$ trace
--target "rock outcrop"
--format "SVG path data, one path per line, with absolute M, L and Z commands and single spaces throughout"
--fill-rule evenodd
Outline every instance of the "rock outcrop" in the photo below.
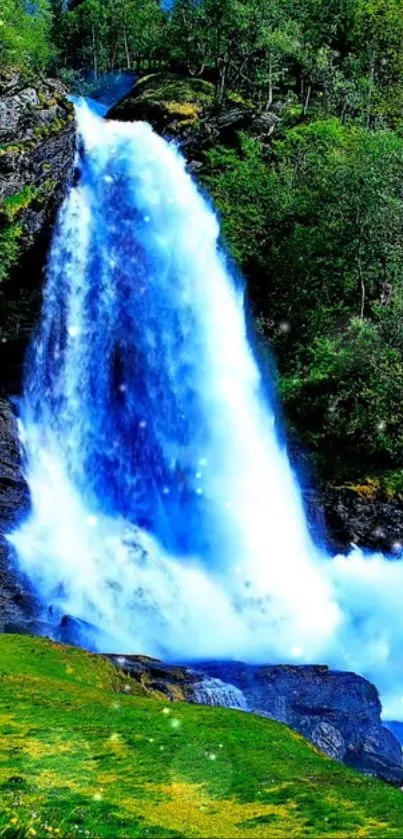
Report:
M 279 120 L 279 116 L 271 112 L 260 114 L 253 107 L 238 96 L 229 99 L 224 109 L 217 111 L 215 107 L 214 98 L 215 89 L 212 83 L 203 79 L 176 75 L 172 73 L 156 73 L 142 78 L 136 83 L 131 91 L 109 110 L 106 118 L 124 121 L 144 120 L 150 122 L 158 132 L 179 142 L 192 170 L 196 171 L 203 166 L 203 152 L 219 142 L 230 143 L 236 142 L 236 133 L 241 130 L 248 130 L 263 139 L 271 137 Z
M 28 489 L 21 470 L 21 459 L 16 420 L 11 405 L 7 400 L 0 398 L 0 632 L 15 631 L 25 626 L 28 632 L 37 611 L 34 597 L 26 580 L 21 577 L 13 562 L 13 552 L 7 540 L 7 535 L 27 511 L 29 503 Z
M 71 174 L 74 156 L 74 112 L 65 88 L 59 81 L 50 79 L 28 80 L 18 73 L 0 76 L 0 251 L 1 255 L 0 276 L 0 388 L 3 393 L 16 392 L 20 389 L 22 360 L 29 337 L 37 321 L 42 283 L 42 274 L 55 215 L 65 193 Z
M 219 705 L 246 710 L 286 724 L 300 733 L 327 755 L 366 774 L 375 776 L 395 785 L 403 786 L 403 764 L 400 744 L 392 732 L 381 724 L 381 704 L 377 690 L 369 681 L 353 673 L 333 671 L 325 666 L 298 666 L 280 665 L 256 666 L 235 662 L 207 662 L 186 667 L 182 666 L 166 665 L 156 660 L 132 656 L 110 656 L 112 660 L 130 676 L 152 691 L 157 691 L 172 701 L 185 700 L 202 704 Z
M 309 524 L 314 537 L 319 537 L 333 553 L 345 552 L 355 545 L 360 548 L 383 552 L 395 558 L 400 554 L 403 546 L 403 506 L 401 496 L 389 497 L 381 489 L 372 491 L 370 485 L 337 487 L 325 486 L 317 490 L 309 490 L 304 493 L 305 507 Z

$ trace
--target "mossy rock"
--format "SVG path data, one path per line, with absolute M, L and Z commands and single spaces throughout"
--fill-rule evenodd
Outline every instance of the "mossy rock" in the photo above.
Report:
M 30 206 L 36 197 L 38 189 L 30 185 L 28 185 L 18 192 L 11 194 L 0 203 L 0 216 L 11 222 L 19 215 Z
M 128 96 L 124 97 L 120 102 L 109 111 L 108 118 L 123 121 L 130 121 L 143 120 L 151 123 L 158 132 L 180 137 L 190 129 L 197 128 L 201 120 L 212 112 L 214 99 L 214 84 L 198 78 L 188 78 L 173 74 L 158 73 L 143 77 L 136 84 Z
M 23 249 L 33 243 L 34 237 L 25 222 L 25 215 L 27 211 L 40 213 L 46 206 L 57 188 L 57 183 L 51 179 L 47 179 L 36 185 L 28 184 L 20 190 L 9 195 L 0 202 L 0 252 L 1 256 L 0 269 L 0 284 L 8 280 L 13 267 L 18 264 Z
M 73 165 L 75 146 L 73 104 L 68 100 L 66 88 L 57 80 L 39 77 L 29 78 L 17 72 L 5 75 L 0 72 L 0 364 L 0 387 L 7 392 L 19 392 L 21 387 L 22 363 L 26 348 L 38 317 L 43 279 L 43 271 L 55 216 L 66 192 Z

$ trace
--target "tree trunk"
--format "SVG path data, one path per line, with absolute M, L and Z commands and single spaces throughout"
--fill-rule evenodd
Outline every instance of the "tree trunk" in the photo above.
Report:
M 272 56 L 270 53 L 269 62 L 269 94 L 268 99 L 266 105 L 266 111 L 269 111 L 272 105 L 273 101 L 273 65 Z
M 91 29 L 92 35 L 92 40 L 93 62 L 93 66 L 94 78 L 97 79 L 98 77 L 98 65 L 97 48 L 95 32 L 95 28 L 93 25 Z
M 129 48 L 128 44 L 126 27 L 124 27 L 123 30 L 123 36 L 124 46 L 126 61 L 126 66 L 129 71 L 131 68 L 131 60 Z
M 359 241 L 358 252 L 358 272 L 360 284 L 360 319 L 363 321 L 364 317 L 366 298 L 366 291 L 364 275 L 362 263 L 362 228 L 360 207 L 357 210 L 357 220 Z
M 375 49 L 371 52 L 370 64 L 369 79 L 368 100 L 367 107 L 366 126 L 367 130 L 370 126 L 371 120 L 372 100 L 374 87 L 375 74 L 376 58 L 376 53 Z
M 360 319 L 363 320 L 364 316 L 366 297 L 366 291 L 365 284 L 362 272 L 361 260 L 360 259 L 359 264 L 361 294 Z
M 303 108 L 303 116 L 305 117 L 307 113 L 311 96 L 312 89 L 312 85 L 310 84 L 309 83 L 307 90 Z
M 221 60 L 220 57 L 217 61 L 217 76 L 216 97 L 217 103 L 220 108 L 224 100 L 226 90 L 227 78 L 228 65 L 229 61 L 228 55 L 225 55 Z
M 340 116 L 340 120 L 341 124 L 344 124 L 345 117 L 347 109 L 347 99 L 345 99 L 343 103 Z

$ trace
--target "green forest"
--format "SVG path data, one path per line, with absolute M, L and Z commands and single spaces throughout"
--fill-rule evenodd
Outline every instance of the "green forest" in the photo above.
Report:
M 217 114 L 238 106 L 271 117 L 271 132 L 239 132 L 235 140 L 210 145 L 200 177 L 220 213 L 225 241 L 247 280 L 252 309 L 262 341 L 273 348 L 278 370 L 278 384 L 292 438 L 309 453 L 320 477 L 328 481 L 375 480 L 390 492 L 403 491 L 403 112 L 403 0 L 177 0 L 165 7 L 156 0 L 85 0 L 68 3 L 58 0 L 2 0 L 0 15 L 0 61 L 3 69 L 58 76 L 72 89 L 89 93 L 106 74 L 129 70 L 142 75 L 165 70 L 208 81 L 214 92 L 210 108 Z

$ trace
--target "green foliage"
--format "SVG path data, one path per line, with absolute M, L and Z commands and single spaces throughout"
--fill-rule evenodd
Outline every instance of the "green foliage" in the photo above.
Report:
M 403 382 L 403 195 L 402 191 L 403 141 L 391 131 L 371 132 L 360 126 L 344 125 L 335 119 L 294 126 L 268 148 L 244 136 L 238 150 L 219 148 L 208 153 L 205 181 L 222 214 L 224 232 L 231 249 L 247 274 L 262 336 L 266 336 L 275 347 L 282 376 L 282 391 L 287 413 L 298 437 L 320 456 L 326 470 L 342 471 L 368 463 L 377 468 L 396 468 L 403 462 L 403 449 L 399 432 L 403 422 L 400 394 Z
M 0 284 L 8 279 L 10 269 L 16 264 L 21 252 L 21 238 L 23 234 L 23 229 L 21 224 L 8 224 L 0 233 Z
M 401 129 L 403 94 L 403 19 L 400 0 L 310 0 L 309 4 L 301 0 L 175 0 L 169 9 L 157 0 L 82 0 L 78 3 L 66 3 L 61 0 L 3 0 L 0 22 L 1 59 L 7 67 L 14 64 L 33 70 L 46 68 L 50 61 L 63 74 L 91 73 L 96 80 L 102 74 L 128 69 L 180 68 L 192 75 L 208 75 L 215 83 L 217 107 L 223 107 L 231 95 L 238 94 L 263 109 L 270 109 L 278 100 L 298 102 L 304 115 L 334 114 L 343 121 L 353 119 L 368 127 L 374 125 Z
M 4 69 L 9 67 L 34 72 L 44 70 L 48 66 L 53 54 L 53 47 L 50 40 L 51 24 L 51 6 L 49 0 L 32 0 L 31 4 L 23 0 L 2 0 L 0 11 L 0 64 Z
M 221 838 L 276 837 L 349 839 L 353 834 L 366 839 L 400 837 L 403 824 L 403 799 L 400 792 L 375 779 L 364 777 L 320 754 L 297 733 L 278 723 L 235 711 L 159 701 L 131 680 L 125 680 L 106 659 L 44 639 L 19 636 L 0 636 L 0 835 L 9 839 L 52 836 L 101 838 L 150 836 L 156 839 L 205 836 Z
M 250 278 L 253 273 L 253 266 L 256 260 L 265 265 L 264 246 L 267 222 L 274 214 L 276 175 L 266 160 L 264 148 L 257 142 L 246 135 L 240 135 L 240 150 L 223 146 L 218 146 L 210 150 L 206 156 L 206 167 L 202 176 L 204 184 L 212 196 L 220 213 L 224 235 L 233 255 L 245 269 Z M 266 295 L 268 289 L 263 287 L 262 292 Z
M 95 79 L 104 74 L 120 70 L 150 66 L 162 49 L 164 24 L 166 17 L 157 0 L 83 0 L 80 4 L 76 4 L 71 10 L 58 8 L 57 20 L 54 29 L 54 37 L 58 51 L 59 59 L 58 64 L 65 69 L 90 71 Z
M 232 92 L 239 91 L 261 107 L 270 108 L 278 97 L 287 102 L 292 96 L 298 100 L 304 113 L 333 113 L 343 120 L 357 119 L 366 126 L 374 124 L 395 126 L 401 124 L 402 102 L 402 63 L 403 47 L 401 0 L 322 0 L 235 0 L 175 0 L 168 27 L 169 56 L 191 72 L 211 71 L 216 79 L 217 103 L 221 106 Z
M 35 197 L 38 191 L 36 187 L 28 186 L 18 193 L 15 193 L 9 196 L 0 203 L 0 215 L 3 215 L 8 221 L 12 221 L 23 209 L 27 208 Z
M 382 340 L 379 329 L 367 320 L 351 320 L 348 328 L 331 337 L 318 338 L 308 352 L 307 364 L 282 380 L 282 392 L 290 412 L 299 426 L 306 429 L 305 436 L 317 456 L 328 463 L 327 469 L 331 472 L 349 471 L 353 474 L 361 474 L 366 467 L 376 466 L 381 470 L 403 462 L 403 442 L 401 434 L 403 415 L 401 396 L 403 385 L 403 367 L 401 354 Z M 394 488 L 398 487 L 395 473 Z
M 401 0 L 359 0 L 356 5 L 352 35 L 360 51 L 363 70 L 367 78 L 366 95 L 367 124 L 375 121 L 402 126 L 403 87 L 403 20 Z

